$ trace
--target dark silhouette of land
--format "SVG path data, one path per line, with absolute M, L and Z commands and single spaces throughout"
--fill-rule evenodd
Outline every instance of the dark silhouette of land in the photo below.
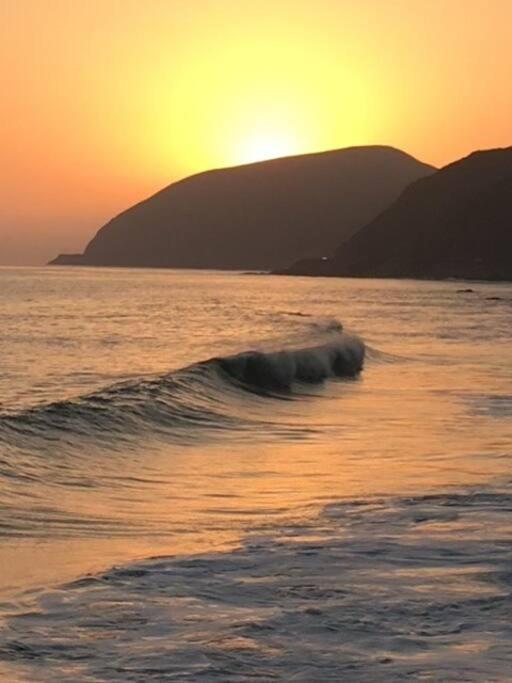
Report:
M 296 263 L 284 272 L 288 274 L 414 278 L 453 278 L 499 280 L 512 280 L 512 147 L 476 152 L 443 168 L 436 173 L 415 182 L 406 189 L 397 201 L 341 245 L 333 257 L 326 260 L 306 259 Z
M 82 254 L 59 255 L 51 264 L 60 265 L 130 266 L 262 270 L 282 269 L 301 257 L 319 257 L 333 253 L 338 244 L 351 236 L 397 198 L 408 184 L 434 172 L 433 168 L 394 148 L 382 146 L 359 147 L 279 159 L 201 173 L 170 185 L 161 191 L 117 216 L 99 230 Z

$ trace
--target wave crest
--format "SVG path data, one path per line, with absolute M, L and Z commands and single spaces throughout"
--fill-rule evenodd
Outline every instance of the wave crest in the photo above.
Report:
M 280 390 L 288 390 L 296 383 L 318 383 L 334 377 L 354 377 L 362 370 L 365 350 L 364 344 L 356 337 L 343 336 L 337 341 L 306 349 L 284 350 L 268 353 L 256 351 L 251 351 L 223 358 L 214 359 L 225 373 L 242 383 L 249 386 Z
M 266 396 L 283 392 L 300 394 L 300 383 L 319 383 L 333 377 L 355 377 L 362 369 L 366 347 L 360 339 L 343 334 L 337 334 L 330 341 L 317 346 L 268 352 L 250 351 L 228 356 L 213 358 L 165 375 L 111 386 L 89 395 L 35 407 L 16 414 L 0 414 L 0 440 L 13 444 L 23 442 L 31 436 L 46 442 L 68 435 L 99 440 L 122 440 L 143 433 L 163 431 L 179 439 L 190 438 L 198 429 L 229 430 L 242 429 L 251 424 L 251 408 L 248 402 L 251 392 Z

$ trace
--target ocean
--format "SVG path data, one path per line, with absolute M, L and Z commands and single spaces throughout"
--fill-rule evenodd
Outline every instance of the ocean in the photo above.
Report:
M 512 639 L 512 284 L 304 278 L 222 272 L 73 268 L 1 268 L 0 285 L 0 680 L 9 683 L 122 683 L 286 681 L 512 681 Z

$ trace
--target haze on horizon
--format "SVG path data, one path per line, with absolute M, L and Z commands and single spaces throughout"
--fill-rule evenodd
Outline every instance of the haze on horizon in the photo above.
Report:
M 194 172 L 272 157 L 368 144 L 390 144 L 438 167 L 478 149 L 512 145 L 512 50 L 510 43 L 512 4 L 509 0 L 396 0 L 391 4 L 376 0 L 289 0 L 243 3 L 233 0 L 149 0 L 92 0 L 83 3 L 60 0 L 4 0 L 0 7 L 0 52 L 3 90 L 0 141 L 3 157 L 0 188 L 0 264 L 42 264 L 59 252 L 80 251 L 105 220 L 171 182 Z

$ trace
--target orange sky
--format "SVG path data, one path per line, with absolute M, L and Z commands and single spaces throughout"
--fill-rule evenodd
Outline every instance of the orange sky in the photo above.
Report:
M 428 162 L 442 165 L 475 149 L 512 145 L 512 0 L 86 0 L 2 0 L 0 7 L 0 63 L 2 87 L 0 141 L 0 264 L 43 263 L 60 251 L 78 251 L 108 218 L 172 181 L 196 171 L 274 156 L 374 143 L 392 144 Z

